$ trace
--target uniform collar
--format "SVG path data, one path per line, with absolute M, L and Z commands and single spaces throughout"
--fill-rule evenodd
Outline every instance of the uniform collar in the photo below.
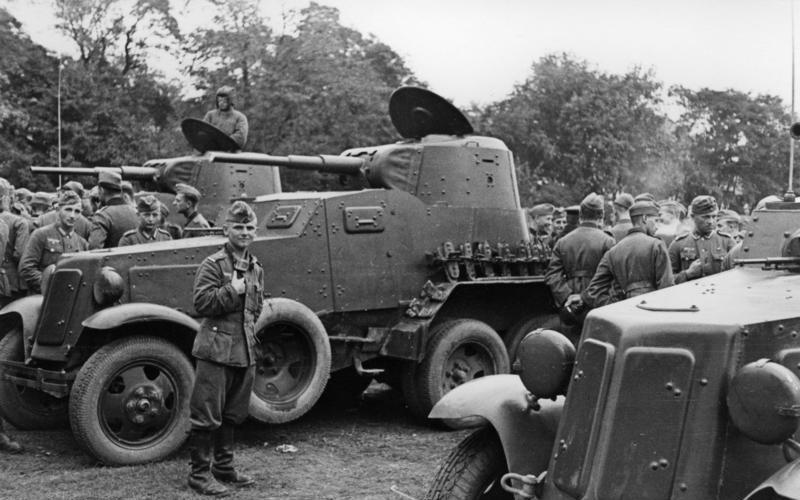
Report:
M 702 235 L 698 232 L 695 229 L 691 234 L 694 239 L 697 240 L 701 239 L 706 240 L 710 238 L 714 231 L 709 232 L 708 235 Z

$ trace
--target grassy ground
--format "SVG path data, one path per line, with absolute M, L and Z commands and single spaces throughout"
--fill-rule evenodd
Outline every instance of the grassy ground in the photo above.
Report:
M 242 469 L 255 476 L 258 482 L 253 488 L 238 491 L 233 497 L 239 499 L 404 499 L 394 488 L 413 498 L 422 498 L 439 463 L 452 447 L 465 437 L 468 431 L 451 432 L 432 429 L 412 419 L 404 409 L 400 395 L 384 386 L 372 385 L 357 406 L 347 408 L 331 404 L 319 405 L 301 420 L 289 424 L 270 426 L 248 421 L 237 433 L 237 460 Z M 68 430 L 26 432 L 10 430 L 26 448 L 26 453 L 18 456 L 0 455 L 0 499 L 181 499 L 196 498 L 185 485 L 188 468 L 188 453 L 185 448 L 167 461 L 140 466 L 112 468 L 99 465 L 79 449 Z M 282 444 L 291 444 L 299 450 L 294 453 L 281 453 L 274 448 Z

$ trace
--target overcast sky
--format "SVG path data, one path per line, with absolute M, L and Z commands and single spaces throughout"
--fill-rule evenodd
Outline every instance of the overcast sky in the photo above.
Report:
M 668 85 L 679 84 L 693 88 L 734 89 L 782 96 L 788 106 L 791 94 L 791 0 L 390 0 L 317 0 L 340 9 L 342 24 L 374 35 L 399 53 L 419 78 L 429 83 L 431 89 L 465 107 L 472 102 L 483 104 L 504 98 L 530 74 L 530 65 L 544 54 L 562 51 L 590 62 L 597 69 L 622 74 L 637 65 L 654 70 L 657 79 Z M 68 45 L 53 32 L 54 18 L 46 0 L 1 0 L 20 21 L 34 40 L 54 50 L 67 52 Z M 264 13 L 276 19 L 282 9 L 307 6 L 308 0 L 263 0 Z M 188 26 L 208 20 L 208 11 L 189 4 L 190 11 L 179 14 Z M 180 13 L 186 0 L 173 0 Z M 800 17 L 800 5 L 795 4 L 795 18 Z

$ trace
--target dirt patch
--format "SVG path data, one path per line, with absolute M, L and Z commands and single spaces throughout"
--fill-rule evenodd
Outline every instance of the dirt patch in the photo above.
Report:
M 434 429 L 413 419 L 404 408 L 401 395 L 385 385 L 373 384 L 356 404 L 326 403 L 319 405 L 301 420 L 288 424 L 270 426 L 253 422 L 246 423 L 237 432 L 237 463 L 259 481 L 253 488 L 238 491 L 233 498 L 246 499 L 389 499 L 403 500 L 403 496 L 392 491 L 393 487 L 411 497 L 422 499 L 442 458 L 470 431 L 446 431 Z M 188 468 L 188 453 L 185 448 L 165 462 L 140 466 L 112 468 L 98 464 L 80 450 L 68 430 L 28 432 L 16 431 L 11 432 L 26 448 L 26 453 L 18 456 L 0 455 L 0 499 L 115 499 L 196 498 L 185 485 Z M 289 453 L 276 451 L 276 447 L 284 444 L 294 446 L 298 451 Z

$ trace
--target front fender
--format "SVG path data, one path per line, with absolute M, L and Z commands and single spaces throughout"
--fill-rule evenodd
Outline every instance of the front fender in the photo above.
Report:
M 745 500 L 775 499 L 779 498 L 782 500 L 800 500 L 800 458 L 791 462 L 780 469 L 746 497 Z
M 200 324 L 194 319 L 186 314 L 169 307 L 150 303 L 127 303 L 121 305 L 104 309 L 86 318 L 82 323 L 83 327 L 99 330 L 110 330 L 128 324 L 159 321 L 164 321 L 180 325 L 197 332 Z
M 457 387 L 446 394 L 432 409 L 429 418 L 457 419 L 471 417 L 480 417 L 488 421 L 497 432 L 503 447 L 509 471 L 521 474 L 539 474 L 547 468 L 564 402 L 564 397 L 558 397 L 556 401 L 548 400 L 539 400 L 541 407 L 538 411 L 529 409 L 528 392 L 517 375 L 502 374 L 483 377 Z
M 21 324 L 23 339 L 29 339 L 33 337 L 37 323 L 39 319 L 43 302 L 43 295 L 33 295 L 18 299 L 10 303 L 0 310 L 0 337 L 12 329 L 18 320 Z M 15 317 L 17 321 L 13 321 Z M 25 341 L 27 346 L 27 340 Z

